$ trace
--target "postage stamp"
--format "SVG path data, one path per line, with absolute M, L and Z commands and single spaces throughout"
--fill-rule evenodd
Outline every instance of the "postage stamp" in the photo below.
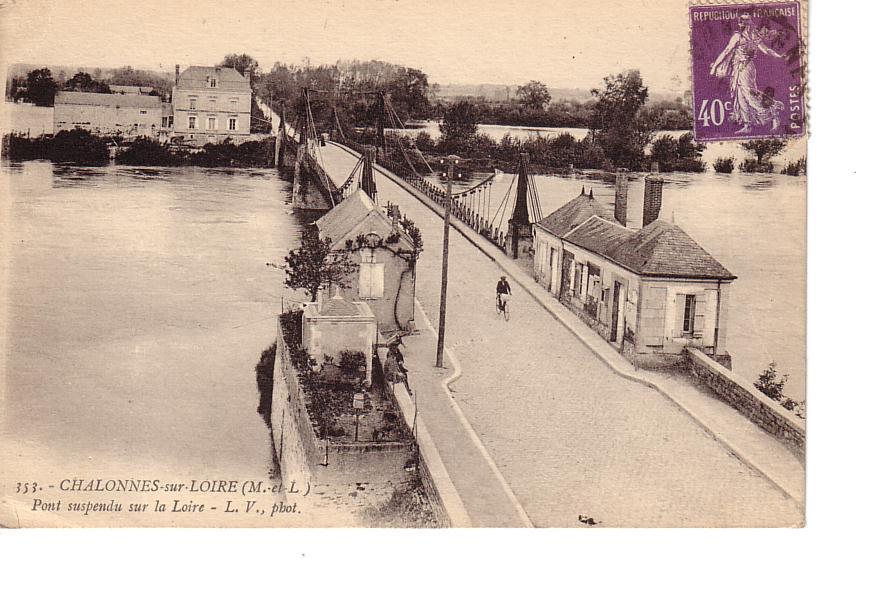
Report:
M 804 66 L 804 45 L 799 2 L 756 4 L 732 4 L 693 6 L 689 8 L 693 89 L 693 109 L 695 140 L 702 141 L 800 136 L 804 134 L 806 125 Z

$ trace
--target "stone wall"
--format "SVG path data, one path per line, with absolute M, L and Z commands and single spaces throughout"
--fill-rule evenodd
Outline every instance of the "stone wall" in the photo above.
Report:
M 318 437 L 308 412 L 297 372 L 291 362 L 288 348 L 279 330 L 271 412 L 271 426 L 274 451 L 280 467 L 281 477 L 286 486 L 295 483 L 298 488 L 322 486 L 341 486 L 362 483 L 377 485 L 396 485 L 414 479 L 414 444 L 409 440 L 402 442 L 368 442 L 350 443 L 325 440 Z
M 729 370 L 698 350 L 686 348 L 683 355 L 685 370 L 696 380 L 703 384 L 720 399 L 734 408 L 753 422 L 781 440 L 804 459 L 806 438 L 805 422 L 800 418 L 760 392 L 752 383 Z

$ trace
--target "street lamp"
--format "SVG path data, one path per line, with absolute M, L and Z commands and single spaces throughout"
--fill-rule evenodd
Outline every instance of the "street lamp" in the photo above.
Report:
M 439 162 L 447 164 L 447 189 L 445 205 L 443 247 L 442 269 L 439 314 L 439 325 L 437 351 L 436 367 L 443 368 L 446 311 L 447 289 L 448 257 L 450 218 L 452 203 L 452 185 L 455 165 L 459 163 L 461 158 L 455 155 L 450 155 Z

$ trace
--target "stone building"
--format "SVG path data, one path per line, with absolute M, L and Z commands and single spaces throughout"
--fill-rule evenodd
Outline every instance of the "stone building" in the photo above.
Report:
M 726 349 L 726 332 L 730 285 L 736 278 L 678 226 L 657 218 L 661 206 L 662 178 L 652 174 L 647 179 L 642 229 L 631 229 L 611 218 L 600 202 L 583 193 L 535 225 L 534 242 L 534 278 L 623 353 L 642 366 L 666 365 L 677 361 L 684 347 L 698 348 L 726 365 L 731 364 Z M 616 206 L 619 217 L 626 214 Z
M 158 137 L 164 128 L 162 118 L 163 106 L 159 97 L 129 94 L 111 94 L 61 91 L 57 93 L 53 113 L 53 126 L 55 132 L 80 128 L 101 135 L 120 135 L 124 137 Z
M 396 220 L 392 219 L 361 190 L 358 190 L 315 222 L 321 238 L 330 238 L 333 251 L 348 252 L 358 269 L 347 288 L 341 289 L 341 295 L 345 301 L 365 302 L 376 317 L 379 331 L 383 334 L 411 331 L 414 323 L 415 271 L 417 252 L 414 243 Z
M 173 135 L 181 138 L 186 143 L 200 146 L 212 142 L 222 142 L 230 138 L 235 144 L 248 140 L 250 133 L 251 107 L 251 89 L 249 80 L 233 68 L 193 66 L 180 73 L 177 64 L 175 85 L 172 92 L 173 118 Z

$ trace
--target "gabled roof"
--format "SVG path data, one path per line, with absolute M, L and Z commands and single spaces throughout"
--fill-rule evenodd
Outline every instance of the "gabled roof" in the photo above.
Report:
M 117 107 L 144 108 L 160 108 L 161 102 L 160 97 L 156 96 L 112 94 L 62 91 L 57 93 L 55 100 L 55 104 L 89 105 L 94 106 Z
M 332 249 L 340 249 L 348 236 L 352 237 L 359 233 L 375 232 L 382 238 L 386 239 L 394 230 L 393 224 L 389 217 L 372 201 L 364 191 L 360 189 L 345 199 L 315 222 L 322 238 L 328 237 L 332 243 Z M 399 246 L 405 245 L 407 249 L 414 250 L 414 245 L 411 240 L 403 231 L 399 231 L 400 239 Z
M 628 229 L 617 223 L 594 216 L 562 237 L 565 241 L 602 256 L 625 268 L 643 276 L 662 277 L 734 280 L 736 277 L 678 226 L 659 219 L 638 231 Z
M 191 66 L 180 74 L 176 87 L 183 90 L 194 89 L 209 89 L 207 82 L 210 77 L 214 77 L 218 79 L 217 87 L 210 90 L 242 91 L 247 92 L 251 90 L 249 82 L 235 68 L 203 66 Z
M 602 203 L 584 193 L 582 188 L 582 193 L 543 219 L 538 223 L 541 227 L 559 237 L 563 237 L 567 233 L 586 221 L 594 215 L 604 218 L 609 218 L 610 214 Z

